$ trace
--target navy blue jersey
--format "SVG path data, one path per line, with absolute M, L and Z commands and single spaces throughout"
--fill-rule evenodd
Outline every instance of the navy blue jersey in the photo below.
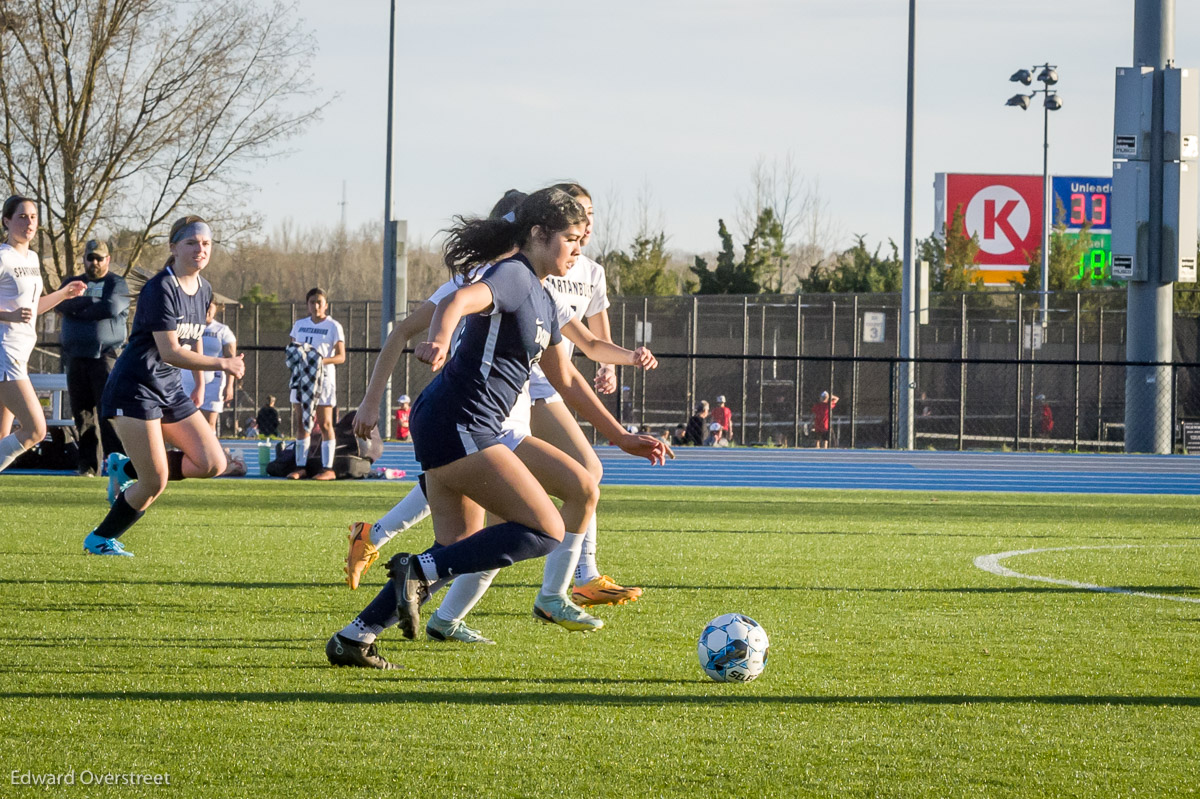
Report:
M 119 358 L 109 379 L 109 383 L 146 386 L 165 398 L 180 382 L 180 370 L 162 360 L 154 338 L 154 332 L 175 331 L 181 345 L 193 347 L 200 338 L 206 326 L 206 312 L 213 295 L 212 287 L 203 277 L 199 277 L 199 289 L 192 295 L 185 294 L 171 268 L 166 267 L 147 282 L 139 294 L 132 328 L 127 346 Z
M 453 354 L 442 372 L 429 388 L 439 383 L 437 393 L 457 407 L 445 408 L 470 429 L 498 432 L 546 347 L 559 343 L 561 339 L 555 303 L 522 255 L 494 264 L 480 279 L 492 291 L 493 305 L 488 312 L 467 316 Z

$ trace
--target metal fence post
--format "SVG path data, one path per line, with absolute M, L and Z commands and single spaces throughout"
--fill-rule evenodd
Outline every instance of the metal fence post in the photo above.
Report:
M 1080 407 L 1081 372 L 1079 362 L 1081 358 L 1081 332 L 1081 316 L 1082 306 L 1080 293 L 1076 291 L 1075 328 L 1075 357 L 1076 363 L 1074 369 L 1074 412 L 1073 435 L 1073 449 L 1077 451 L 1079 447 Z
M 1023 296 L 1018 292 L 1017 297 L 1016 317 L 1017 321 L 1016 330 L 1016 355 L 1017 363 L 1014 364 L 1016 373 L 1014 400 L 1014 449 L 1020 449 L 1021 386 L 1022 382 L 1022 375 L 1021 366 L 1019 362 L 1023 355 Z
M 796 365 L 795 396 L 795 406 L 793 440 L 795 446 L 799 447 L 800 442 L 801 396 L 803 362 L 799 359 L 802 355 L 803 334 L 802 313 L 802 294 L 796 294 L 796 345 L 795 349 L 797 358 Z
M 960 373 L 958 419 L 958 451 L 963 451 L 965 447 L 966 386 L 967 382 L 967 365 L 965 361 L 969 351 L 968 342 L 966 293 L 960 294 L 960 357 L 963 361 L 960 365 Z
M 759 373 L 757 405 L 758 428 L 758 443 L 763 442 L 763 383 L 765 376 L 765 358 L 759 360 Z M 767 304 L 760 305 L 761 310 L 760 331 L 760 355 L 765 355 L 766 324 Z
M 1098 442 L 1103 440 L 1103 382 L 1104 366 L 1097 366 L 1097 425 L 1096 438 Z M 1097 361 L 1103 361 L 1104 323 L 1104 308 L 1100 307 L 1098 315 Z
M 852 357 L 853 355 L 850 401 L 850 448 L 854 448 L 856 443 L 857 395 L 859 380 L 859 363 L 857 359 L 860 354 L 860 325 L 858 307 L 858 294 L 853 297 L 852 314 Z
M 748 370 L 748 360 L 745 356 L 749 355 L 749 330 L 748 307 L 748 297 L 743 297 L 743 311 L 742 364 L 741 399 L 740 406 L 742 410 L 739 440 L 742 444 L 746 443 L 747 392 Z
M 836 355 L 836 339 L 837 303 L 835 299 L 831 302 L 830 333 L 830 357 L 828 375 L 828 384 L 826 390 L 830 392 L 831 397 L 836 393 L 834 389 L 835 371 L 835 363 L 833 359 Z M 836 426 L 833 421 L 832 410 L 832 405 L 829 410 L 830 424 L 829 432 L 830 438 L 830 446 L 835 446 L 837 442 Z
M 260 304 L 254 303 L 254 334 L 253 338 L 256 349 L 254 355 L 254 368 L 253 377 L 256 408 L 260 406 L 259 364 L 261 352 L 258 348 L 260 345 Z
M 638 420 L 639 429 L 644 430 L 645 426 L 645 411 L 647 384 L 648 372 L 645 370 L 637 370 L 640 374 L 640 380 L 641 390 Z M 651 335 L 647 332 L 651 329 L 648 313 L 648 297 L 643 299 L 643 330 L 642 345 L 647 345 Z

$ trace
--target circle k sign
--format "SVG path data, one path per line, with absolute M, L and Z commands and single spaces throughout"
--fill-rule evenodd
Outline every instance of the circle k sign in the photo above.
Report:
M 1040 246 L 1042 222 L 1042 181 L 1040 176 L 944 174 L 939 176 L 938 193 L 939 229 L 942 224 L 950 225 L 957 209 L 962 215 L 964 233 L 968 236 L 978 236 L 980 250 L 978 260 L 981 266 L 1025 269 L 1034 251 Z

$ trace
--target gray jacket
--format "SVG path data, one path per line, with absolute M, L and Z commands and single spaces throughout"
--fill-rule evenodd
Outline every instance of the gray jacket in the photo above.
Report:
M 83 296 L 62 301 L 55 309 L 62 317 L 61 345 L 64 358 L 89 358 L 114 357 L 127 340 L 127 319 L 130 303 L 128 286 L 124 279 L 111 270 L 105 277 L 98 280 L 89 280 L 86 274 L 72 277 L 65 282 L 82 281 L 89 285 Z

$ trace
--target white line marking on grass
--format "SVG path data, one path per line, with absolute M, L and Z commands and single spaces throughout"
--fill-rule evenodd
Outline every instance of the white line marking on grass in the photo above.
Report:
M 1000 561 L 1016 556 L 1052 552 L 1082 550 L 1139 548 L 1144 545 L 1108 545 L 1104 546 L 1091 546 L 1044 548 L 1021 550 L 979 556 L 973 561 L 976 567 L 999 576 L 1043 582 L 1098 592 L 1120 594 L 1172 601 L 1194 603 L 1200 604 L 1200 598 L 1185 597 L 1144 592 L 1036 575 L 1023 574 L 1001 565 Z

